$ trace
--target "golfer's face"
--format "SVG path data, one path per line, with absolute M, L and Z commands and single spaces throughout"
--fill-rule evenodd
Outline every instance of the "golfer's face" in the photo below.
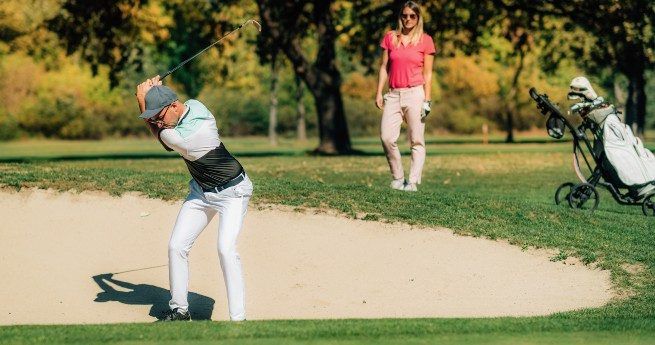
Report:
M 169 110 L 172 105 L 172 104 L 167 106 L 150 120 L 150 122 L 154 124 L 159 128 L 165 128 L 170 127 L 174 124 L 171 121 L 169 114 Z
M 402 12 L 401 15 L 401 20 L 403 24 L 404 28 L 411 29 L 417 24 L 418 20 L 418 15 L 409 7 L 405 7 Z

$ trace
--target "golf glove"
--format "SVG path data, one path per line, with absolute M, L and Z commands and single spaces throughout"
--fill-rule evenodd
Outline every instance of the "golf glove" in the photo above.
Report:
M 423 102 L 421 110 L 421 118 L 422 120 L 426 118 L 427 117 L 431 110 L 431 101 L 427 100 Z

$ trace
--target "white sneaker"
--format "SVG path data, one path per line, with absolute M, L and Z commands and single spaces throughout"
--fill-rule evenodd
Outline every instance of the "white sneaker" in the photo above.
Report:
M 417 192 L 417 187 L 416 183 L 407 183 L 404 187 L 403 189 L 404 191 L 413 192 Z
M 405 181 L 404 178 L 400 178 L 402 179 L 396 179 L 392 180 L 390 186 L 392 189 L 399 190 L 404 190 L 405 185 Z

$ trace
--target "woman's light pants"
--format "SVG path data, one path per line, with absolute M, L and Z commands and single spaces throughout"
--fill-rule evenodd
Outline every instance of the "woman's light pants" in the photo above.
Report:
M 179 213 L 169 243 L 169 274 L 171 297 L 169 304 L 171 309 L 180 308 L 188 311 L 188 288 L 189 278 L 188 255 L 196 239 L 211 220 L 215 214 L 219 213 L 218 250 L 219 257 L 227 292 L 230 319 L 234 321 L 240 321 L 245 319 L 245 291 L 242 269 L 239 255 L 237 251 L 237 239 L 241 229 L 253 188 L 251 180 L 247 177 L 240 183 L 217 193 L 209 192 L 205 193 L 193 179 L 190 183 L 190 192 Z
M 397 143 L 400 134 L 400 130 L 403 120 L 408 124 L 408 133 L 411 149 L 411 163 L 408 183 L 421 183 L 421 176 L 426 154 L 424 137 L 425 123 L 421 121 L 421 115 L 422 105 L 425 98 L 423 85 L 407 88 L 391 89 L 384 97 L 385 101 L 381 123 L 381 139 L 386 155 L 393 179 L 399 179 L 404 178 L 404 171 L 402 166 L 401 155 Z

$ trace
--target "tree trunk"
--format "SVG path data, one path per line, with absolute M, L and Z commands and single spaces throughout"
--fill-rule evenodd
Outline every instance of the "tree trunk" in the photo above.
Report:
M 619 84 L 619 79 L 615 76 L 613 83 L 613 85 L 615 100 L 614 104 L 617 109 L 625 114 L 626 110 L 625 109 L 626 104 L 627 96 L 624 89 L 620 83 Z
M 508 143 L 514 143 L 513 122 L 514 113 L 518 108 L 518 97 L 519 79 L 523 69 L 524 65 L 524 61 L 525 53 L 521 47 L 519 47 L 519 63 L 513 77 L 512 83 L 506 101 L 507 105 L 506 110 L 506 126 L 507 136 L 505 142 Z
M 276 147 L 278 143 L 276 130 L 277 126 L 277 112 L 278 100 L 277 96 L 278 92 L 278 77 L 277 54 L 273 54 L 271 62 L 271 73 L 270 96 L 269 118 L 269 122 L 268 135 L 270 144 Z
M 319 136 L 320 140 L 319 147 L 314 151 L 318 153 L 333 154 L 350 153 L 352 149 L 346 120 L 341 92 L 341 76 L 336 64 L 336 52 L 335 45 L 337 34 L 333 21 L 330 1 L 321 1 L 314 4 L 314 14 L 316 22 L 319 46 L 316 60 L 313 66 L 317 74 L 317 79 L 307 85 L 314 88 L 313 92 L 315 97 L 319 126 Z
M 643 139 L 645 127 L 646 105 L 645 80 L 644 71 L 641 69 L 637 69 L 628 75 L 629 82 L 628 89 L 628 96 L 626 106 L 626 124 L 634 129 L 633 125 L 636 125 L 636 129 L 635 134 Z
M 352 151 L 347 125 L 343 109 L 343 103 L 339 87 L 341 83 L 330 83 L 322 90 L 315 94 L 316 104 L 319 126 L 319 136 L 320 140 L 319 145 L 315 150 L 316 153 L 329 154 L 339 154 L 348 153 Z
M 313 6 L 311 20 L 315 24 L 318 44 L 317 58 L 313 63 L 309 63 L 304 54 L 302 39 L 302 30 L 292 30 L 288 28 L 300 24 L 294 21 L 300 15 L 297 4 L 290 2 L 278 2 L 257 0 L 264 29 L 263 32 L 270 36 L 290 60 L 297 76 L 304 80 L 315 101 L 318 118 L 319 139 L 320 143 L 314 152 L 324 154 L 346 154 L 352 152 L 351 144 L 341 96 L 341 76 L 336 64 L 335 42 L 337 38 L 337 34 L 332 18 L 331 1 L 325 1 L 315 2 Z
M 296 89 L 297 115 L 297 139 L 302 142 L 304 142 L 307 140 L 306 129 L 306 113 L 305 106 L 303 101 L 304 93 L 304 84 L 302 80 L 297 76 L 295 77 Z
M 513 113 L 511 110 L 507 112 L 506 124 L 506 128 L 507 134 L 505 141 L 507 143 L 513 143 L 515 142 L 514 138 L 513 129 Z

